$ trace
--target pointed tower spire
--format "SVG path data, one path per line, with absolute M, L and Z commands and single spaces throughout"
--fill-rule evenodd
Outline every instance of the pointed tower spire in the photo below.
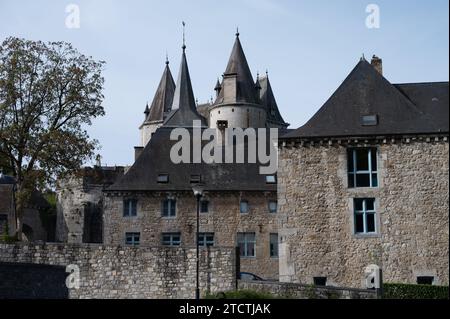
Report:
M 250 103 L 254 104 L 258 102 L 255 98 L 255 84 L 242 47 L 239 36 L 240 34 L 237 29 L 235 41 L 224 75 L 222 89 L 216 101 L 216 104 L 225 103 L 235 103 L 239 102 Z
M 261 103 L 266 108 L 267 116 L 267 121 L 270 127 L 286 128 L 290 125 L 285 122 L 281 115 L 276 101 L 274 95 L 269 79 L 267 70 L 266 72 L 266 76 L 257 80 L 260 84 L 261 88 L 259 92 L 259 95 Z
M 148 103 L 146 103 L 145 112 L 144 110 L 145 118 L 146 120 L 150 111 L 149 110 L 149 108 Z
M 202 122 L 202 126 L 206 126 L 206 120 L 197 112 L 196 101 L 194 97 L 190 76 L 186 57 L 185 48 L 186 50 L 184 31 L 185 24 L 183 21 L 183 34 L 182 57 L 175 91 L 172 106 L 172 111 L 168 116 L 163 126 L 174 127 L 192 127 L 194 120 L 199 120 Z
M 175 83 L 172 76 L 169 66 L 169 62 L 167 56 L 166 57 L 165 68 L 159 84 L 150 107 L 148 110 L 146 108 L 146 116 L 146 121 L 149 122 L 163 121 L 166 115 L 170 112 L 175 90 Z

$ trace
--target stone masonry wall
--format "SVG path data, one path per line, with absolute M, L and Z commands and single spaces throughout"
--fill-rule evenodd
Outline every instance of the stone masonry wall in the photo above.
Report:
M 125 241 L 125 232 L 140 232 L 140 242 L 144 245 L 161 245 L 162 232 L 181 232 L 181 246 L 195 246 L 196 220 L 196 201 L 191 192 L 178 192 L 173 194 L 156 193 L 129 194 L 128 196 L 110 195 L 105 196 L 104 217 L 104 244 L 123 245 Z M 277 215 L 268 211 L 268 200 L 276 200 L 276 193 L 250 192 L 210 193 L 203 198 L 209 201 L 209 213 L 200 213 L 200 232 L 214 232 L 215 245 L 236 247 L 236 236 L 238 232 L 254 232 L 256 236 L 256 257 L 252 258 L 241 257 L 241 271 L 248 271 L 268 279 L 278 279 L 278 258 L 270 258 L 270 233 L 277 233 Z M 161 217 L 161 201 L 169 196 L 177 199 L 177 214 L 175 218 L 167 218 Z M 123 198 L 132 198 L 137 200 L 137 217 L 123 217 Z M 240 214 L 240 199 L 248 200 L 250 210 L 248 214 Z
M 278 178 L 279 228 L 280 238 L 280 281 L 311 284 L 314 276 L 328 277 L 328 284 L 351 287 L 364 287 L 364 268 L 370 264 L 376 264 L 383 269 L 384 282 L 416 283 L 416 276 L 435 276 L 435 284 L 449 285 L 449 149 L 448 136 L 441 139 L 398 141 L 374 145 L 378 150 L 378 173 L 379 187 L 349 189 L 347 185 L 347 162 L 346 147 L 337 143 L 330 145 L 310 144 L 285 147 L 280 150 Z M 375 197 L 378 233 L 370 236 L 355 235 L 353 223 L 353 200 L 357 197 Z M 356 146 L 366 146 L 360 143 Z
M 326 286 L 328 287 L 305 285 L 294 283 L 263 281 L 250 281 L 238 280 L 238 289 L 251 290 L 266 293 L 282 298 L 295 299 L 377 299 L 377 294 L 375 290 L 358 289 L 334 287 Z
M 195 298 L 196 270 L 196 259 L 195 248 L 130 247 L 91 245 L 48 244 L 42 245 L 17 245 L 0 244 L 0 263 L 15 264 L 33 264 L 59 266 L 77 265 L 80 270 L 80 289 L 70 288 L 68 294 L 68 298 L 191 298 Z M 216 247 L 201 250 L 200 265 L 200 273 L 201 293 L 225 291 L 234 289 L 236 276 L 234 248 Z M 0 291 L 7 291 L 4 286 L 8 281 L 0 283 Z M 10 289 L 15 289 L 14 283 Z M 54 285 L 61 285 L 60 281 Z M 18 287 L 24 288 L 17 283 Z

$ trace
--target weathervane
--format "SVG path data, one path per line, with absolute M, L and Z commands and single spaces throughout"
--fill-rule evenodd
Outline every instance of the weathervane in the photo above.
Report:
M 183 31 L 183 44 L 182 49 L 184 50 L 186 49 L 185 38 L 185 25 L 186 25 L 184 21 L 182 21 Z

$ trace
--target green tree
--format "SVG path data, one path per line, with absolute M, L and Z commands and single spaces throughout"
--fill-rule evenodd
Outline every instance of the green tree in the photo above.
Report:
M 17 180 L 17 199 L 18 239 L 22 234 L 22 212 L 34 189 L 43 189 L 55 184 L 56 179 L 68 173 L 76 171 L 85 161 L 92 160 L 99 142 L 90 138 L 85 128 L 90 125 L 93 118 L 104 115 L 102 103 L 104 97 L 102 93 L 104 80 L 101 74 L 104 62 L 95 60 L 80 53 L 68 43 L 32 41 L 12 37 L 5 40 L 0 47 L 0 153 L 3 161 L 10 164 L 9 168 Z

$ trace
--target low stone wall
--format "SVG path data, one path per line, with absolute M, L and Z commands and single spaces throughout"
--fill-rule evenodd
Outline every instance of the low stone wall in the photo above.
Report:
M 322 287 L 320 286 L 305 285 L 294 283 L 277 282 L 267 281 L 250 281 L 238 280 L 238 289 L 245 289 L 268 293 L 282 298 L 301 299 L 376 299 L 377 297 L 375 290 L 370 290 L 347 288 L 342 288 L 327 286 Z
M 34 265 L 60 266 L 76 265 L 79 269 L 79 289 L 73 288 L 68 289 L 67 298 L 194 298 L 196 281 L 196 253 L 195 248 L 150 247 L 131 247 L 109 246 L 90 244 L 77 245 L 73 244 L 0 244 L 0 261 L 4 270 L 15 264 L 20 264 L 23 272 L 12 271 L 9 275 L 18 277 L 13 280 L 0 282 L 0 292 L 17 289 L 25 290 L 14 295 L 31 298 L 40 295 L 35 291 L 27 295 L 27 285 L 22 282 L 34 277 L 27 272 L 35 268 Z M 209 247 L 201 250 L 200 267 L 200 273 L 201 293 L 231 290 L 235 288 L 235 248 L 221 247 Z M 55 278 L 54 287 L 61 287 L 61 278 Z M 6 294 L 0 298 L 9 298 Z M 3 287 L 10 284 L 12 287 Z

